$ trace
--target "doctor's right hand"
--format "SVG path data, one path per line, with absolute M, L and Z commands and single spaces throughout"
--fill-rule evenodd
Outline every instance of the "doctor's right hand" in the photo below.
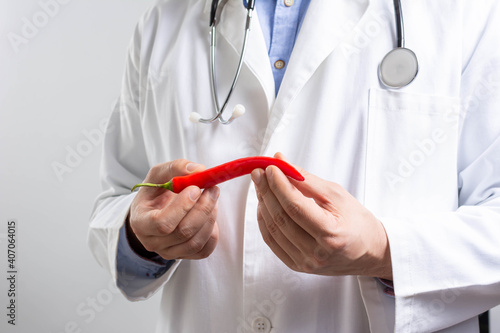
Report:
M 158 255 L 165 259 L 202 259 L 208 257 L 215 249 L 218 239 L 219 232 L 216 220 L 218 199 L 220 191 L 218 187 L 207 188 L 202 192 L 198 187 L 189 186 L 178 194 L 159 188 L 140 188 L 131 205 L 129 216 L 126 223 L 128 241 L 136 253 L 148 259 Z M 156 165 L 150 170 L 144 182 L 159 183 L 164 183 L 176 176 L 180 176 L 203 170 L 205 167 L 183 159 Z

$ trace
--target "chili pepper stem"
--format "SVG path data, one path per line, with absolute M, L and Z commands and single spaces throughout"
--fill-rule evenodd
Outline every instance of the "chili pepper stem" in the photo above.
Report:
M 141 183 L 134 186 L 131 190 L 133 192 L 136 188 L 141 187 L 152 187 L 168 189 L 168 190 L 173 191 L 173 182 L 171 181 L 168 182 L 163 184 Z

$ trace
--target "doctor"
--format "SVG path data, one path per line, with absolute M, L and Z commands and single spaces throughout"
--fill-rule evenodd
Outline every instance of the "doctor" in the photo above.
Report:
M 418 56 L 418 74 L 407 86 L 390 88 L 378 77 L 381 60 L 397 43 L 395 8 L 391 0 L 299 0 L 257 1 L 240 76 L 226 108 L 244 104 L 247 113 L 230 124 L 190 122 L 192 111 L 207 119 L 215 114 L 211 85 L 208 23 L 212 0 L 162 0 L 142 17 L 131 44 L 120 99 L 110 117 L 104 146 L 102 176 L 104 189 L 97 201 L 90 225 L 89 245 L 98 262 L 108 270 L 128 300 L 145 300 L 159 290 L 163 291 L 157 332 L 478 332 L 477 315 L 500 303 L 500 34 L 500 8 L 495 0 L 402 1 L 406 45 Z M 178 194 L 156 189 L 142 189 L 132 194 L 129 189 L 138 182 L 165 182 L 174 176 L 191 173 L 244 156 L 275 154 L 300 167 L 306 179 L 303 183 L 291 181 L 273 166 L 206 190 L 190 187 Z M 214 67 L 219 101 L 221 105 L 232 83 L 242 49 L 247 11 L 240 0 L 228 0 L 218 5 Z

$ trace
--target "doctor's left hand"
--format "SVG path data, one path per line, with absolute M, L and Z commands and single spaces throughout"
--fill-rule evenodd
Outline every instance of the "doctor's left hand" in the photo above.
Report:
M 271 249 L 287 266 L 296 271 L 324 275 L 359 275 L 376 277 L 392 280 L 392 269 L 388 239 L 383 225 L 363 206 L 340 185 L 324 180 L 298 168 L 306 180 L 301 182 L 288 179 L 277 167 L 271 166 L 264 171 L 260 169 L 252 171 L 252 179 L 255 185 L 259 202 L 257 215 L 260 230 L 264 240 Z

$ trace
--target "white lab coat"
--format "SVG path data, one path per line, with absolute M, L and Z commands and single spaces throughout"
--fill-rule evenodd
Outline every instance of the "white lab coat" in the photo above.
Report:
M 218 216 L 220 239 L 215 251 L 207 260 L 179 260 L 164 276 L 146 283 L 136 277 L 121 277 L 123 293 L 131 300 L 144 300 L 158 290 L 163 290 L 158 332 L 253 332 L 259 320 L 269 319 L 274 333 L 315 332 L 477 332 L 477 315 L 500 302 L 500 12 L 497 0 L 403 1 L 407 46 L 416 52 L 421 67 L 415 81 L 400 91 L 382 88 L 376 71 L 382 58 L 395 45 L 393 2 L 388 0 L 312 0 L 303 24 L 277 98 L 274 94 L 274 83 L 258 18 L 254 22 L 240 79 L 228 108 L 241 102 L 248 112 L 229 126 L 194 124 L 187 119 L 193 110 L 207 117 L 213 113 L 208 64 L 208 17 L 210 1 L 202 0 L 161 1 L 142 17 L 131 44 L 121 96 L 110 118 L 103 156 L 103 194 L 98 198 L 89 231 L 89 245 L 99 263 L 117 279 L 116 256 L 118 233 L 134 195 L 128 189 L 142 180 L 153 165 L 184 157 L 209 167 L 247 155 L 272 155 L 279 150 L 292 162 L 325 179 L 341 184 L 381 220 L 389 236 L 396 297 L 387 296 L 378 280 L 367 277 L 327 277 L 296 273 L 285 266 L 262 241 L 256 220 L 257 198 L 248 176 L 222 184 Z M 246 14 L 240 0 L 228 0 L 218 29 L 217 70 L 220 98 L 225 97 L 237 64 Z

